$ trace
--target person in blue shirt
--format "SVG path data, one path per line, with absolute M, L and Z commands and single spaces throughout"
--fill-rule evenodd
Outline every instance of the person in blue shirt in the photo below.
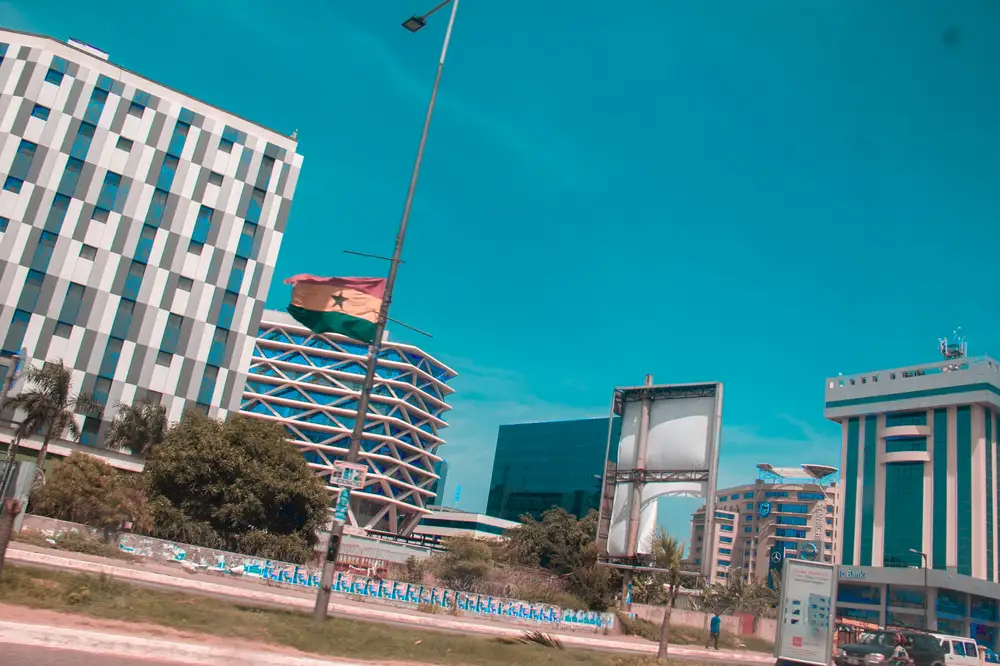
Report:
M 710 635 L 705 647 L 708 648 L 714 642 L 714 648 L 719 651 L 719 644 L 718 646 L 721 630 L 721 618 L 716 612 L 711 619 L 710 626 Z

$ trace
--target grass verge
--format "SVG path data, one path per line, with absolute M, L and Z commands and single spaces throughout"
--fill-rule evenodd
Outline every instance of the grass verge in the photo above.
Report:
M 117 559 L 132 562 L 137 562 L 138 558 L 119 549 L 116 544 L 103 542 L 97 539 L 74 532 L 70 532 L 57 536 L 50 537 L 38 532 L 22 532 L 14 538 L 15 543 L 19 543 L 46 548 Z
M 177 629 L 233 639 L 244 639 L 290 647 L 318 655 L 371 660 L 383 660 L 446 665 L 497 666 L 644 666 L 660 663 L 649 658 L 624 656 L 586 650 L 560 649 L 534 641 L 513 644 L 495 639 L 417 630 L 403 627 L 332 618 L 319 627 L 306 614 L 244 606 L 212 598 L 140 588 L 107 577 L 51 571 L 6 565 L 0 585 L 0 602 L 119 621 L 156 624 Z

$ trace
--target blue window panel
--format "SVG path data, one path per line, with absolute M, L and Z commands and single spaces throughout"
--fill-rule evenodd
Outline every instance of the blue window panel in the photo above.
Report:
M 75 138 L 71 149 L 70 156 L 79 160 L 85 160 L 95 133 L 96 127 L 92 124 L 86 122 L 82 122 Z
M 731 525 L 720 525 L 720 530 L 723 531 L 732 532 L 733 530 L 733 526 Z
M 110 337 L 108 342 L 102 362 L 98 372 L 98 376 L 109 379 L 113 379 L 120 357 L 124 341 L 120 338 Z
M 87 123 L 97 125 L 99 121 L 108 97 L 108 93 L 96 87 L 92 94 L 85 112 L 84 119 Z
M 239 132 L 233 128 L 228 126 L 225 126 L 222 133 L 222 138 L 232 143 L 236 143 L 239 139 Z
M 147 92 L 137 90 L 133 98 L 134 102 L 143 106 L 148 107 L 151 101 L 151 95 Z
M 41 272 L 47 271 L 58 236 L 53 233 L 42 231 L 39 238 L 38 244 L 34 253 L 30 267 L 34 270 Z
M 21 139 L 11 167 L 8 175 L 22 181 L 26 180 L 37 149 L 37 144 Z
M 0 233 L 4 232 L 7 230 L 9 223 L 9 218 L 0 216 Z
M 224 364 L 226 349 L 228 341 L 229 331 L 223 328 L 216 328 L 210 348 L 207 361 L 210 365 L 221 366 Z
M 751 526 L 748 526 L 744 527 L 744 533 L 752 533 L 752 528 Z
M 862 519 L 860 545 L 860 566 L 872 566 L 873 533 L 875 506 L 875 477 L 877 442 L 877 415 L 866 415 L 864 425 L 864 450 L 862 474 L 863 479 L 861 492 L 862 498 Z
M 248 204 L 248 208 L 246 216 L 246 220 L 253 223 L 259 223 L 266 192 L 265 191 L 254 187 Z
M 114 82 L 115 81 L 106 75 L 101 74 L 98 79 L 96 86 L 97 89 L 108 92 L 112 91 Z
M 70 198 L 64 195 L 58 194 L 54 197 L 43 228 L 47 231 L 58 234 L 60 231 L 68 209 Z
M 176 124 L 167 149 L 167 154 L 180 158 L 190 129 L 190 124 L 179 120 Z
M 972 533 L 972 463 L 971 407 L 967 405 L 961 405 L 956 409 L 957 487 L 957 536 L 958 574 L 971 575 Z
M 186 108 L 182 108 L 178 116 L 179 120 L 189 125 L 193 123 L 195 118 L 195 113 L 191 110 Z
M 183 317 L 172 312 L 168 317 L 160 347 L 160 351 L 169 354 L 176 354 L 178 349 L 183 322 Z
M 31 312 L 19 309 L 14 312 L 11 324 L 3 346 L 3 351 L 9 353 L 19 353 L 21 349 L 25 334 L 31 318 Z
M 748 510 L 752 510 L 754 505 L 753 504 L 752 502 L 746 504 L 746 509 Z
M 885 471 L 885 487 L 886 497 L 891 497 L 892 501 L 882 517 L 884 526 L 883 541 L 883 566 L 890 567 L 922 566 L 922 558 L 912 551 L 923 552 L 922 534 L 923 528 L 922 521 L 914 521 L 912 514 L 906 511 L 892 510 L 892 504 L 901 507 L 923 507 L 924 462 L 903 462 L 884 465 Z M 903 605 L 898 602 L 891 605 Z M 922 598 L 919 606 L 923 606 Z
M 153 225 L 145 224 L 142 229 L 135 253 L 135 260 L 147 265 L 156 236 L 157 230 Z
M 4 43 L 0 43 L 0 63 L 1 65 L 3 61 L 8 49 L 8 44 Z
M 82 284 L 71 283 L 67 289 L 64 301 L 58 318 L 58 322 L 71 326 L 76 326 L 85 292 L 85 288 Z
M 178 165 L 178 159 L 170 155 L 166 155 L 163 160 L 157 182 L 156 187 L 162 190 L 169 191 L 172 185 L 173 180 L 175 176 Z
M 4 190 L 12 192 L 16 194 L 20 193 L 23 185 L 23 180 L 16 178 L 12 176 L 8 176 L 5 180 L 3 188 Z
M 55 70 L 62 73 L 66 73 L 69 65 L 69 61 L 59 56 L 53 56 L 50 67 Z
M 132 300 L 137 300 L 145 270 L 145 265 L 139 262 L 133 260 L 130 265 L 123 290 L 122 297 Z
M 120 300 L 111 331 L 111 336 L 124 339 L 127 339 L 132 322 L 136 303 L 134 300 L 124 298 Z
M 808 521 L 806 517 L 792 516 L 779 516 L 777 518 L 777 524 L 790 525 L 803 526 L 807 525 Z
M 44 121 L 48 119 L 50 112 L 50 108 L 37 104 L 35 104 L 30 116 L 38 118 Z
M 242 289 L 242 284 L 245 276 L 247 265 L 247 259 L 240 257 L 235 257 L 227 285 L 227 290 L 234 292 L 240 292 Z
M 252 257 L 253 248 L 258 228 L 256 224 L 246 221 L 244 224 L 235 254 L 239 257 L 248 259 Z
M 110 378 L 102 377 L 98 377 L 96 381 L 92 392 L 92 396 L 95 401 L 100 404 L 106 406 L 108 401 L 112 382 Z
M 74 158 L 67 159 L 66 167 L 57 190 L 59 194 L 72 198 L 74 195 L 82 172 L 83 164 L 82 160 Z
M 237 304 L 238 296 L 235 292 L 226 291 L 224 294 L 217 323 L 218 326 L 227 329 L 231 329 L 235 313 L 235 308 Z
M 64 74 L 50 67 L 45 76 L 45 81 L 58 86 L 62 83 Z
M 145 222 L 154 227 L 159 228 L 162 222 L 168 198 L 168 192 L 160 189 L 155 189 L 150 203 Z
M 807 501 L 824 500 L 826 496 L 822 493 L 808 492 L 803 492 L 801 491 L 797 493 L 797 499 Z
M 215 389 L 216 381 L 218 376 L 219 368 L 213 365 L 207 365 L 200 386 L 197 402 L 207 405 L 212 404 L 212 399 Z
M 26 277 L 24 286 L 21 292 L 17 307 L 22 310 L 30 312 L 34 312 L 43 282 L 46 274 L 35 270 L 29 270 Z
M 109 171 L 106 173 L 102 187 L 97 202 L 98 207 L 109 211 L 116 210 L 115 205 L 118 197 L 122 179 L 121 175 Z
M 947 434 L 948 426 L 948 414 L 946 409 L 936 409 L 933 415 L 933 497 L 947 497 L 949 485 L 948 480 L 948 467 L 949 447 Z M 933 506 L 933 537 L 932 541 L 933 547 L 932 565 L 934 569 L 945 570 L 947 553 L 947 531 L 949 518 L 947 508 L 947 503 L 943 501 L 934 501 Z
M 203 205 L 199 210 L 194 229 L 192 233 L 192 240 L 203 245 L 207 242 L 214 212 L 212 208 Z

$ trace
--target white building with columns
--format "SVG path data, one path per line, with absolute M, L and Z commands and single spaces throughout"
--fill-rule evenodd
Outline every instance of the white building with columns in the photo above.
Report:
M 971 633 L 995 647 L 998 623 L 996 603 L 984 610 L 980 599 L 1000 598 L 997 511 L 997 415 L 1000 410 L 1000 363 L 990 357 L 967 357 L 963 340 L 941 341 L 942 362 L 826 379 L 825 417 L 842 425 L 842 446 L 839 555 L 842 583 L 845 577 L 858 584 L 863 580 L 873 585 L 870 612 L 878 607 L 884 623 L 894 614 L 923 615 L 925 606 L 933 610 L 927 624 Z M 955 593 L 947 608 L 941 605 Z

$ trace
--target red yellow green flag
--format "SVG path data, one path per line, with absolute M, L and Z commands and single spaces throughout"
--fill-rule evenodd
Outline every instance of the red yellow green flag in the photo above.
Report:
M 293 286 L 291 302 L 287 310 L 297 321 L 316 333 L 338 333 L 359 341 L 370 343 L 374 341 L 377 317 L 383 301 L 386 280 L 382 278 L 330 277 L 320 277 L 309 275 L 297 275 L 284 281 Z

